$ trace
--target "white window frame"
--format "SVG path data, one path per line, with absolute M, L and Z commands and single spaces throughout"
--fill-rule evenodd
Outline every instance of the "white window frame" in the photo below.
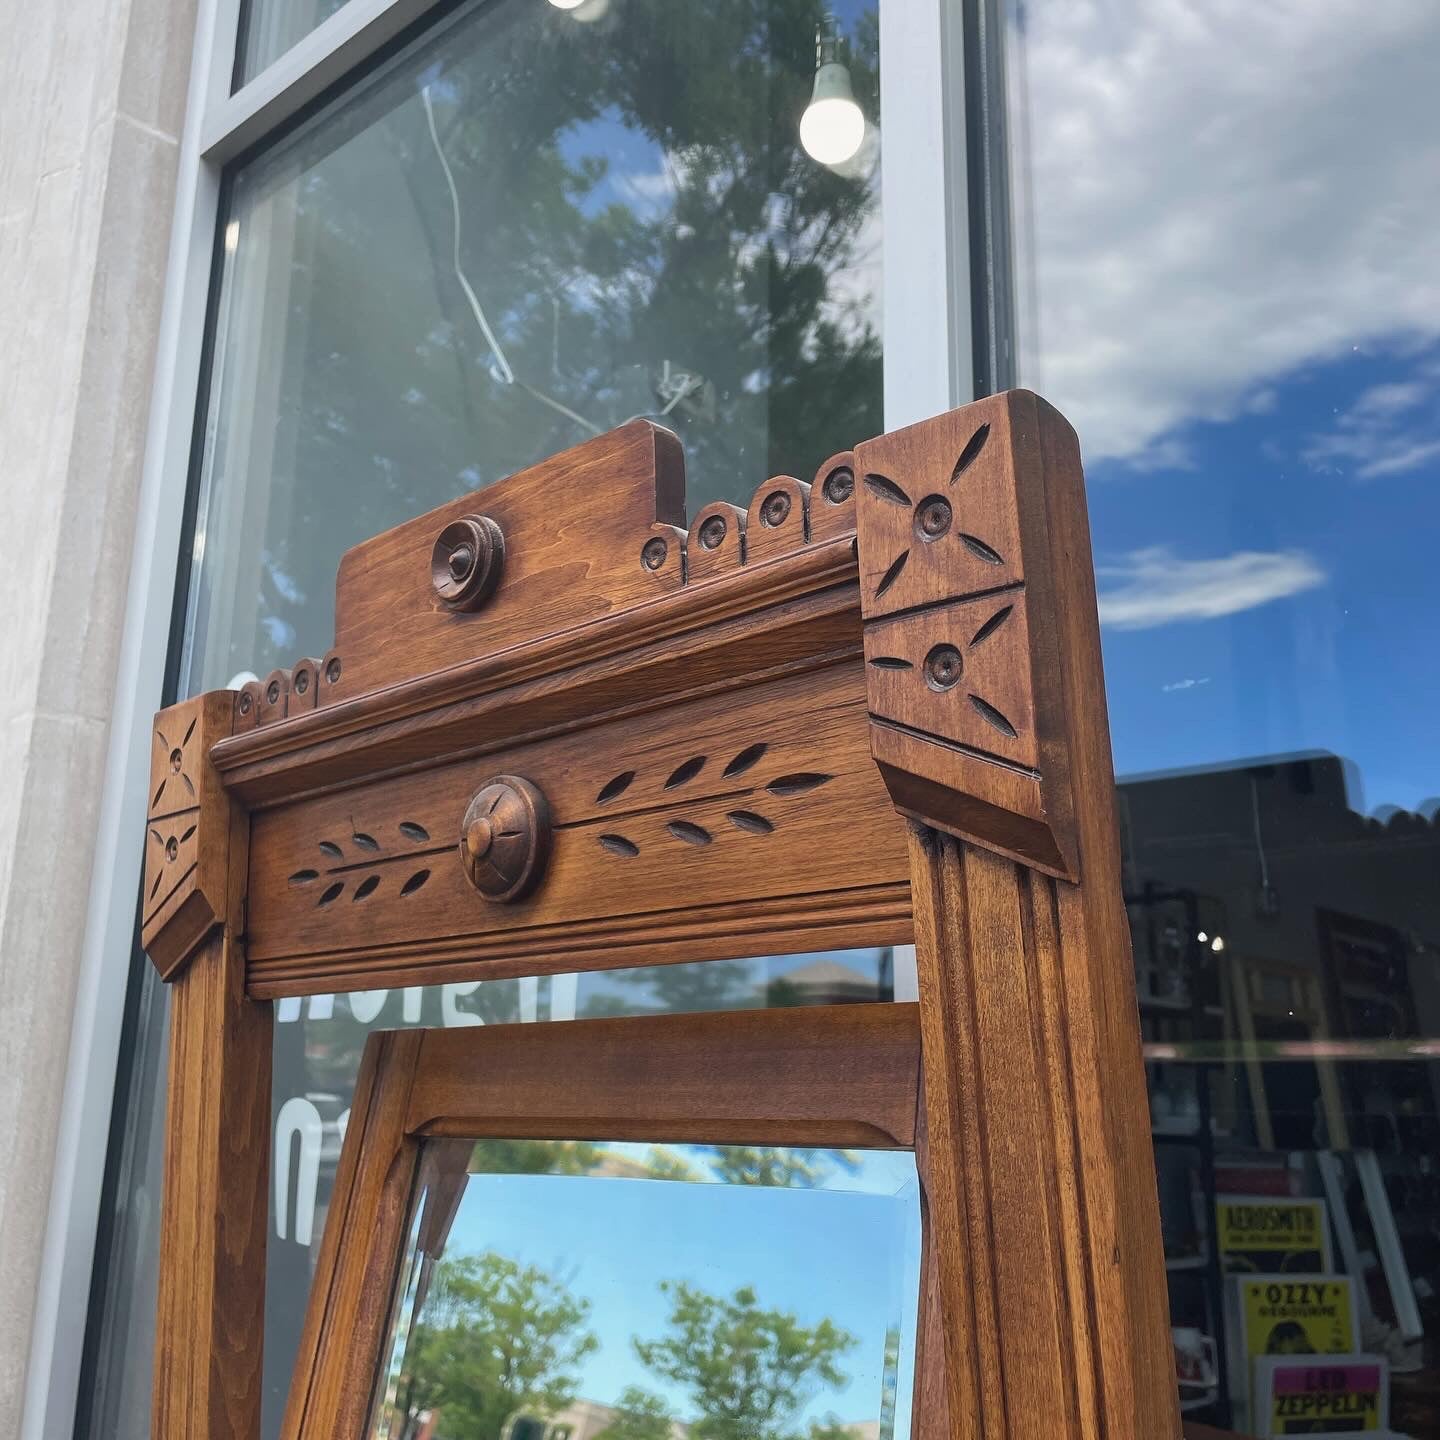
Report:
M 232 94 L 241 0 L 198 0 L 187 116 L 180 146 L 170 249 L 97 841 L 28 1367 L 22 1440 L 49 1440 L 73 1434 L 82 1354 L 140 879 L 152 715 L 162 702 L 179 568 L 192 560 L 180 554 L 220 214 L 221 178 L 226 164 L 261 143 L 318 97 L 355 74 L 402 31 L 437 9 L 443 0 L 352 0 Z M 962 0 L 880 0 L 884 421 L 889 429 L 973 399 Z M 913 957 L 896 956 L 896 998 L 914 998 Z

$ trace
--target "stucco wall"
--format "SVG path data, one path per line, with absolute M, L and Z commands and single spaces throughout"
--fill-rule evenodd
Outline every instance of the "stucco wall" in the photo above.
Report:
M 0 1437 L 18 1433 L 83 932 L 159 319 L 194 19 L 194 0 L 69 0 L 9 7 L 0 52 L 0 607 L 0 1277 Z

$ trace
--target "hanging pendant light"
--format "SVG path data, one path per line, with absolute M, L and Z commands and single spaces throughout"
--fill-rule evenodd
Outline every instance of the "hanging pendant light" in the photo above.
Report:
M 838 24 L 833 15 L 826 15 L 817 31 L 817 58 L 812 97 L 801 118 L 799 129 L 801 143 L 806 152 L 819 163 L 832 166 L 842 164 L 856 155 L 865 137 L 866 123 L 864 114 L 854 97 L 849 69 L 840 59 L 840 40 Z

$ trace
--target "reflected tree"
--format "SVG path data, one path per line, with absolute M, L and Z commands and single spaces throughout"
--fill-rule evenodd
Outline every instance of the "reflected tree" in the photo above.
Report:
M 693 483 L 691 510 L 716 495 L 742 502 L 769 473 L 809 475 L 833 448 L 881 430 L 881 350 L 871 294 L 878 253 L 878 186 L 869 175 L 842 175 L 813 161 L 798 144 L 798 120 L 809 97 L 820 0 L 736 0 L 712 7 L 632 0 L 587 26 L 551 6 L 487 6 L 447 33 L 431 62 L 245 174 L 236 192 L 242 235 L 257 247 L 245 283 L 275 298 L 257 342 L 282 348 L 264 355 L 251 409 L 230 422 L 256 481 L 270 478 L 257 621 L 262 654 L 241 634 L 234 662 L 262 673 L 307 646 L 326 645 L 330 576 L 343 548 L 420 510 L 492 481 L 640 413 L 658 417 L 682 434 Z M 853 30 L 850 62 L 857 95 L 871 116 L 878 115 L 878 28 L 872 7 Z M 487 339 L 454 265 L 454 249 L 495 340 Z M 267 210 L 263 200 L 283 184 L 287 199 Z
M 835 1160 L 851 1171 L 858 1165 L 858 1160 L 848 1152 L 800 1147 L 717 1146 L 712 1148 L 715 1158 L 711 1166 L 716 1178 L 730 1184 L 810 1189 L 820 1186 L 833 1174 Z
M 672 1440 L 676 1432 L 676 1418 L 670 1408 L 662 1398 L 634 1385 L 625 1389 L 616 1405 L 614 1417 L 596 1440 Z
M 397 1392 L 407 1437 L 413 1434 L 426 1412 L 436 1419 L 434 1435 L 461 1440 L 499 1440 L 505 1425 L 516 1413 L 555 1414 L 576 1398 L 578 1364 L 598 1346 L 598 1339 L 587 1327 L 590 1304 L 573 1296 L 563 1282 L 545 1270 L 490 1252 L 445 1258 L 437 1265 L 421 1318 L 412 1331 Z
M 762 1306 L 753 1287 L 741 1287 L 729 1295 L 714 1295 L 682 1281 L 661 1284 L 671 1303 L 667 1334 L 655 1340 L 634 1340 L 636 1353 L 650 1371 L 686 1392 L 698 1417 L 688 1428 L 692 1440 L 807 1440 L 810 1435 L 829 1437 L 844 1430 L 800 1426 L 800 1414 L 819 1390 L 844 1386 L 848 1378 L 837 1363 L 856 1343 L 855 1337 L 827 1318 L 807 1327 L 792 1312 Z

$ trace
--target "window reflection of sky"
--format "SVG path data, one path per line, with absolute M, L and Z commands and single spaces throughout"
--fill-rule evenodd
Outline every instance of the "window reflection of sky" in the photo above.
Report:
M 886 1328 L 903 1327 L 895 1435 L 908 1436 L 918 1269 L 918 1202 L 913 1158 L 908 1152 L 851 1152 L 851 1165 L 832 1164 L 823 1188 L 804 1189 L 581 1176 L 472 1174 L 445 1248 L 448 1255 L 493 1250 L 563 1278 L 571 1292 L 592 1302 L 589 1324 L 602 1344 L 582 1362 L 579 1396 L 611 1404 L 633 1384 L 664 1396 L 683 1418 L 691 1418 L 686 1396 L 648 1370 L 637 1357 L 630 1337 L 657 1338 L 665 1332 L 669 1306 L 658 1282 L 679 1279 L 719 1296 L 753 1285 L 761 1306 L 791 1310 L 805 1326 L 827 1317 L 858 1338 L 839 1364 L 850 1380 L 844 1388 L 816 1394 L 802 1413 L 806 1422 L 833 1414 L 844 1422 L 875 1421 L 880 1410 Z M 696 1166 L 706 1162 L 705 1147 L 665 1147 Z M 642 1161 L 650 1146 L 613 1145 L 613 1153 Z
M 1318 748 L 1354 760 L 1364 787 L 1352 804 L 1415 807 L 1440 791 L 1430 720 L 1440 696 L 1430 639 L 1440 588 L 1432 558 L 1440 464 L 1440 289 L 1433 239 L 1440 217 L 1440 137 L 1433 124 L 1433 66 L 1440 40 L 1440 11 L 1422 0 L 1315 7 L 1072 5 L 1063 0 L 1030 0 L 1014 27 L 1016 72 L 1029 103 L 1020 133 L 1017 208 L 1030 245 L 1021 372 L 1070 416 L 1086 450 L 1116 759 L 1123 774 Z

